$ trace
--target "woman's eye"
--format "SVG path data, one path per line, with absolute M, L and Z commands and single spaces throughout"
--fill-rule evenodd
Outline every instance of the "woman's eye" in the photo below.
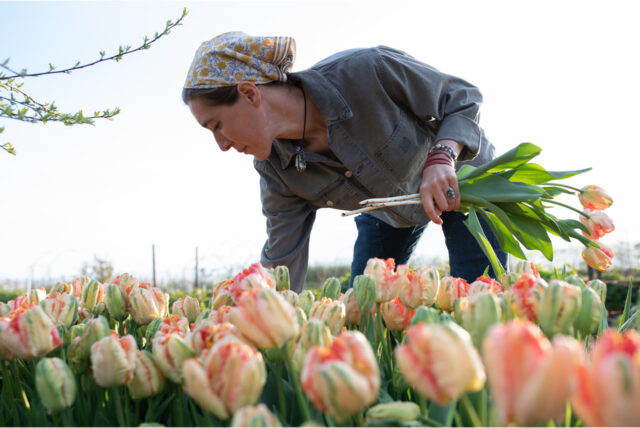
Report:
M 219 130 L 220 130 L 220 123 L 216 123 L 213 128 L 212 131 L 215 132 Z

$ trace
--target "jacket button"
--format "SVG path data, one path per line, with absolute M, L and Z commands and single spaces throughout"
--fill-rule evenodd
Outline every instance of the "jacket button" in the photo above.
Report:
M 350 171 L 346 171 L 345 174 L 345 175 L 347 178 L 351 178 L 353 175 L 354 174 Z
M 328 201 L 327 202 L 327 206 L 332 207 L 334 204 L 334 202 L 330 200 Z

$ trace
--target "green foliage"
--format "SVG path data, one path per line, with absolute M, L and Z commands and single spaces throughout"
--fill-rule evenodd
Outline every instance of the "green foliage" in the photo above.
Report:
M 6 303 L 11 300 L 13 300 L 17 297 L 25 293 L 26 290 L 18 289 L 20 290 L 0 290 L 0 302 Z
M 74 71 L 93 66 L 103 62 L 113 60 L 118 62 L 126 55 L 139 51 L 149 49 L 150 45 L 162 37 L 168 35 L 172 29 L 181 24 L 188 11 L 184 8 L 181 16 L 174 22 L 170 20 L 166 22 L 165 29 L 161 32 L 156 32 L 153 39 L 145 36 L 142 44 L 133 49 L 128 45 L 119 47 L 117 53 L 107 56 L 105 51 L 100 51 L 98 59 L 82 65 L 79 60 L 72 66 L 60 69 L 50 63 L 46 71 L 30 73 L 25 69 L 21 69 L 18 73 L 9 67 L 9 57 L 0 64 L 0 68 L 10 73 L 0 72 L 0 117 L 30 123 L 60 122 L 68 126 L 83 124 L 94 124 L 95 119 L 111 119 L 121 112 L 119 108 L 98 110 L 87 116 L 81 109 L 74 113 L 65 113 L 59 111 L 54 101 L 46 102 L 39 101 L 23 89 L 22 79 L 26 78 L 63 73 L 68 74 Z M 6 152 L 15 155 L 15 149 L 11 143 L 5 142 L 0 145 Z M 0 127 L 0 133 L 4 132 L 5 127 Z

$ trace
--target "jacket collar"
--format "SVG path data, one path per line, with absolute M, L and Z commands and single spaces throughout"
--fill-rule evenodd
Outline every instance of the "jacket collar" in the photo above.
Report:
M 325 118 L 328 127 L 338 122 L 349 119 L 353 116 L 353 112 L 338 90 L 323 74 L 313 68 L 299 72 L 290 74 L 289 78 L 294 84 L 301 85 L 309 98 L 313 100 Z M 295 157 L 297 150 L 297 144 L 292 140 L 279 139 L 274 141 L 273 145 L 273 149 L 279 158 L 282 169 L 289 167 Z

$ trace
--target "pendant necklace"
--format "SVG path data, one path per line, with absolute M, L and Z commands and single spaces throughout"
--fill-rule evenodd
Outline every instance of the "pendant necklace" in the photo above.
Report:
M 295 166 L 298 172 L 304 172 L 307 166 L 304 156 L 302 145 L 304 142 L 306 130 L 306 120 L 307 112 L 306 99 L 306 95 L 304 89 L 300 87 L 302 91 L 304 102 L 304 110 L 303 129 L 301 142 L 298 146 L 297 149 L 295 161 Z

